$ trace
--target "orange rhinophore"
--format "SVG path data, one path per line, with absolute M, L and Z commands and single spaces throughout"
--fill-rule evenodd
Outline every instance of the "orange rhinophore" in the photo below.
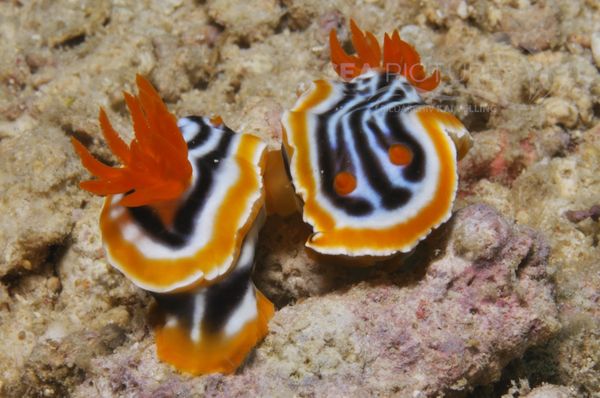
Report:
M 412 46 L 401 39 L 397 30 L 390 35 L 384 34 L 383 53 L 375 36 L 370 32 L 362 32 L 352 19 L 350 23 L 352 38 L 352 42 L 357 54 L 349 56 L 343 49 L 337 38 L 335 28 L 330 33 L 331 61 L 336 72 L 344 79 L 352 79 L 362 74 L 369 69 L 382 68 L 389 72 L 403 75 L 413 86 L 425 91 L 430 91 L 436 88 L 440 81 L 440 73 L 436 69 L 428 78 L 420 60 L 420 56 Z
M 82 188 L 97 195 L 110 195 L 126 193 L 121 202 L 122 206 L 135 207 L 175 199 L 191 184 L 192 168 L 187 155 L 187 145 L 178 129 L 176 119 L 168 110 L 156 91 L 146 79 L 137 74 L 136 80 L 139 91 L 138 98 L 125 92 L 125 100 L 132 117 L 135 137 L 128 147 L 121 139 L 110 123 L 103 109 L 100 110 L 99 119 L 103 134 L 111 150 L 122 161 L 122 167 L 110 167 L 95 159 L 80 142 L 72 137 L 72 142 L 85 167 L 98 179 L 80 183 Z

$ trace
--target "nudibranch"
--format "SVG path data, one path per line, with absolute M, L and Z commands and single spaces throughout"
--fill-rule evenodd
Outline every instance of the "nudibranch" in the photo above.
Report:
M 251 277 L 258 234 L 265 217 L 262 177 L 264 169 L 266 144 L 253 135 L 236 133 L 224 125 L 220 117 L 210 118 L 192 116 L 176 120 L 149 82 L 139 75 L 136 80 L 139 91 L 138 97 L 125 93 L 125 100 L 132 118 L 135 137 L 128 146 L 112 127 L 104 111 L 100 110 L 99 120 L 102 132 L 109 147 L 122 163 L 121 167 L 111 167 L 95 159 L 81 143 L 73 138 L 73 144 L 83 164 L 97 179 L 80 183 L 82 188 L 96 194 L 106 196 L 100 218 L 100 231 L 109 263 L 119 270 L 137 286 L 152 293 L 157 301 L 158 314 L 155 332 L 158 357 L 180 370 L 194 374 L 218 372 L 230 373 L 239 366 L 250 351 L 267 334 L 267 325 L 274 312 L 273 304 L 254 287 Z
M 331 60 L 335 71 L 344 81 L 317 80 L 282 117 L 283 133 L 283 151 L 289 174 L 296 192 L 303 205 L 303 219 L 314 229 L 305 246 L 321 254 L 343 256 L 356 259 L 380 259 L 410 251 L 435 228 L 450 217 L 458 182 L 457 161 L 465 155 L 471 145 L 471 136 L 460 121 L 452 115 L 424 103 L 418 92 L 433 90 L 441 80 L 438 70 L 428 76 L 420 62 L 420 55 L 394 31 L 392 35 L 384 34 L 383 50 L 372 33 L 362 31 L 351 21 L 352 42 L 357 54 L 348 56 L 338 41 L 335 30 L 330 31 Z

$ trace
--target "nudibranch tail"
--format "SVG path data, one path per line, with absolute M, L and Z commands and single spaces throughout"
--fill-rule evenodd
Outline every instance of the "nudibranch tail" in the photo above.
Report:
M 409 44 L 401 39 L 397 29 L 390 36 L 386 33 L 384 37 L 383 52 L 375 36 L 370 32 L 362 32 L 353 19 L 350 23 L 352 38 L 352 43 L 356 51 L 357 55 L 350 55 L 345 52 L 338 40 L 335 29 L 331 29 L 329 37 L 332 63 L 335 70 L 341 77 L 348 80 L 356 77 L 371 69 L 381 68 L 391 73 L 401 74 L 415 87 L 424 91 L 431 91 L 437 87 L 441 79 L 439 71 L 435 70 L 431 75 L 427 77 L 425 70 L 421 63 L 420 56 L 416 50 Z
M 266 155 L 266 164 L 264 176 L 265 201 L 266 209 L 268 214 L 276 214 L 283 217 L 288 216 L 300 210 L 299 204 L 294 192 L 294 189 L 290 181 L 287 168 L 283 157 L 285 152 L 282 148 L 281 150 L 271 150 Z
M 228 320 L 233 326 L 215 330 L 205 321 L 201 320 L 198 324 L 192 325 L 190 319 L 164 317 L 168 321 L 154 328 L 155 332 L 158 358 L 174 366 L 179 370 L 196 375 L 212 373 L 219 373 L 228 374 L 234 372 L 241 364 L 251 351 L 266 335 L 268 331 L 268 323 L 274 313 L 274 306 L 262 293 L 252 286 L 247 292 L 244 304 L 250 317 L 242 324 L 237 325 L 238 321 Z M 204 305 L 201 294 L 188 299 L 196 305 Z
M 192 167 L 188 159 L 187 145 L 177 126 L 176 118 L 169 111 L 152 85 L 143 76 L 137 75 L 136 80 L 139 91 L 138 97 L 125 93 L 125 100 L 132 118 L 135 137 L 128 147 L 112 126 L 104 110 L 100 109 L 99 122 L 105 139 L 109 147 L 122 163 L 122 167 L 111 167 L 95 159 L 83 145 L 73 138 L 72 143 L 85 168 L 98 179 L 80 183 L 83 189 L 98 195 L 106 195 L 125 194 L 120 203 L 122 206 L 134 207 L 158 203 L 175 199 L 181 196 L 191 183 Z
M 268 330 L 268 323 L 274 313 L 274 306 L 254 285 L 251 279 L 251 273 L 258 234 L 264 216 L 260 214 L 255 224 L 246 236 L 236 268 L 221 282 L 192 291 L 173 295 L 156 295 L 158 307 L 158 321 L 155 327 L 157 354 L 160 359 L 173 365 L 178 369 L 192 374 L 219 373 L 230 373 L 237 369 L 255 345 L 264 338 Z

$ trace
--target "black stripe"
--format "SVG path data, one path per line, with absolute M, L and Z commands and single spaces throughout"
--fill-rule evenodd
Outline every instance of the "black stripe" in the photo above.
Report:
M 127 208 L 133 220 L 149 235 L 155 240 L 172 248 L 184 247 L 192 236 L 195 219 L 201 212 L 214 184 L 214 176 L 220 165 L 220 160 L 226 158 L 234 132 L 227 127 L 217 128 L 206 125 L 202 118 L 196 118 L 190 117 L 190 119 L 199 124 L 202 131 L 208 128 L 210 132 L 206 136 L 213 134 L 221 134 L 218 144 L 214 150 L 199 158 L 189 160 L 195 162 L 198 174 L 195 184 L 187 199 L 175 213 L 173 225 L 164 225 L 155 210 L 149 206 Z
M 293 180 L 291 174 L 289 160 L 289 158 L 285 149 L 285 147 L 282 143 L 280 150 L 282 155 L 285 172 L 289 180 L 292 184 L 293 186 Z
M 216 334 L 222 330 L 235 311 L 241 304 L 248 288 L 254 289 L 251 279 L 252 266 L 241 266 L 241 269 L 234 271 L 223 280 L 211 286 L 198 289 L 204 289 L 204 311 L 201 321 L 201 330 L 207 333 Z M 195 300 L 196 295 L 193 291 L 173 294 L 153 294 L 165 321 L 171 316 L 175 316 L 181 327 L 188 330 L 193 329 L 192 323 L 196 305 Z
M 199 131 L 187 144 L 189 150 L 194 149 L 200 146 L 206 142 L 210 136 L 211 131 L 211 127 L 207 125 L 201 117 L 195 116 L 189 116 L 185 118 L 196 123 L 199 127 Z
M 386 125 L 394 139 L 398 142 L 409 147 L 413 154 L 413 158 L 410 164 L 403 168 L 402 171 L 405 178 L 409 181 L 414 182 L 421 181 L 425 176 L 425 154 L 421 145 L 408 131 L 407 127 L 402 121 L 400 112 L 391 112 L 386 115 L 385 121 Z
M 165 317 L 164 322 L 168 316 L 175 316 L 182 327 L 186 329 L 191 329 L 192 325 L 191 325 L 194 309 L 194 295 L 189 293 L 178 293 L 174 294 L 172 293 L 164 294 L 152 293 L 158 305 L 158 308 Z
M 379 99 L 387 94 L 390 90 L 390 86 L 394 84 L 397 79 L 397 76 L 388 73 L 384 73 L 376 76 L 377 82 L 375 94 L 371 96 L 363 102 L 366 104 L 370 103 L 375 104 L 379 101 Z M 386 102 L 391 100 L 396 102 L 404 100 L 406 96 L 405 92 L 401 89 L 394 90 L 394 92 Z M 380 104 L 369 107 L 376 109 L 380 107 Z
M 245 267 L 234 272 L 221 282 L 207 288 L 205 310 L 203 320 L 203 330 L 212 333 L 220 331 L 229 319 L 234 311 L 241 303 L 251 282 L 250 278 L 252 267 Z
M 371 188 L 379 195 L 383 207 L 391 210 L 403 206 L 410 200 L 412 193 L 407 188 L 395 187 L 385 171 L 381 162 L 371 147 L 366 134 L 373 134 L 379 146 L 386 151 L 393 144 L 403 144 L 410 148 L 413 153 L 413 160 L 410 165 L 398 168 L 407 181 L 418 181 L 424 178 L 424 152 L 422 147 L 409 133 L 400 118 L 400 114 L 424 103 L 420 102 L 407 102 L 407 89 L 414 96 L 414 88 L 407 83 L 399 81 L 397 75 L 390 73 L 381 73 L 368 78 L 351 83 L 338 83 L 344 85 L 341 99 L 325 112 L 316 116 L 314 135 L 318 147 L 317 159 L 321 182 L 320 188 L 326 197 L 337 207 L 344 210 L 347 214 L 358 216 L 369 214 L 375 209 L 368 199 L 354 196 L 341 196 L 334 191 L 334 179 L 336 174 L 342 171 L 347 171 L 356 175 L 356 167 L 360 167 L 364 170 Z M 348 147 L 349 143 L 344 138 L 344 120 L 348 120 L 348 124 L 360 164 L 356 165 L 352 164 Z M 335 128 L 337 146 L 335 150 L 329 141 L 328 134 L 330 128 L 328 121 L 337 116 Z M 370 117 L 363 121 L 366 112 L 375 114 L 378 110 L 387 113 L 383 120 L 385 126 L 379 126 L 375 117 Z M 350 102 L 356 100 L 357 96 L 366 97 L 350 107 L 346 106 Z
M 201 212 L 214 182 L 214 176 L 220 165 L 220 160 L 226 157 L 231 141 L 233 137 L 233 133 L 224 130 L 218 145 L 213 151 L 196 160 L 196 165 L 199 173 L 197 181 L 188 199 L 178 211 L 174 220 L 174 228 L 179 232 L 188 236 L 192 235 L 192 230 L 196 216 Z
M 174 248 L 178 248 L 183 246 L 187 240 L 185 236 L 169 229 L 162 223 L 162 221 L 154 209 L 148 206 L 141 206 L 127 208 L 131 217 L 135 223 L 154 239 L 164 244 Z
M 348 116 L 350 119 L 350 129 L 361 164 L 362 169 L 369 171 L 365 173 L 370 185 L 379 195 L 381 200 L 381 204 L 387 209 L 394 209 L 402 206 L 410 200 L 412 193 L 405 188 L 399 187 L 394 187 L 375 154 L 370 147 L 366 136 L 367 132 L 362 129 L 362 122 L 364 111 L 358 111 Z
M 335 175 L 341 171 L 347 170 L 347 165 L 342 164 L 344 159 L 339 159 L 332 155 L 333 150 L 328 137 L 328 122 L 331 117 L 341 109 L 348 102 L 352 101 L 353 97 L 347 93 L 353 90 L 352 83 L 346 83 L 350 86 L 344 90 L 347 94 L 329 110 L 321 115 L 317 115 L 315 135 L 317 140 L 319 172 L 321 173 L 321 188 L 325 196 L 333 202 L 335 206 L 343 209 L 349 214 L 357 216 L 361 216 L 369 214 L 374 210 L 370 202 L 366 199 L 339 195 L 334 191 L 334 181 Z M 345 153 L 349 153 L 345 147 L 345 140 L 340 139 L 340 134 L 341 124 L 338 124 L 336 134 L 338 134 L 338 140 L 337 144 Z

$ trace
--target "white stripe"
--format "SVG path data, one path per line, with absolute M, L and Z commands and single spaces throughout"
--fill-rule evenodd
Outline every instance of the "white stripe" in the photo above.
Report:
M 200 131 L 200 127 L 197 123 L 190 119 L 186 118 L 180 118 L 177 123 L 179 129 L 184 137 L 185 141 L 189 141 L 195 137 Z
M 254 320 L 258 316 L 257 303 L 252 282 L 250 282 L 245 294 L 243 300 L 230 317 L 225 327 L 225 334 L 229 337 L 234 335 L 242 329 L 247 322 Z
M 191 321 L 192 328 L 190 334 L 191 339 L 197 344 L 201 338 L 201 325 L 202 319 L 204 315 L 205 309 L 205 296 L 206 288 L 199 288 L 197 293 L 195 293 L 194 300 L 194 308 L 193 315 Z

